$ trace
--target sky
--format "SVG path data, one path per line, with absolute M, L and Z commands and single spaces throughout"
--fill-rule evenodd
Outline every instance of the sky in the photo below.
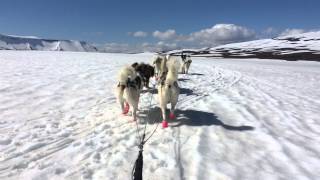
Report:
M 81 40 L 96 44 L 102 44 L 110 48 L 130 48 L 153 47 L 202 47 L 249 40 L 310 31 L 319 29 L 320 5 L 320 0 L 156 0 L 40 0 L 1 0 L 0 9 L 0 34 L 34 36 L 52 39 L 66 39 Z

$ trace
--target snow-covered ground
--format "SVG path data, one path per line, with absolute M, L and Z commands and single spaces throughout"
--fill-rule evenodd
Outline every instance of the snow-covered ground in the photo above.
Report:
M 301 61 L 294 62 L 247 59 L 220 59 L 194 58 L 188 75 L 179 74 L 179 83 L 182 88 L 177 113 L 177 119 L 169 122 L 169 128 L 165 129 L 158 128 L 155 134 L 145 146 L 144 153 L 144 179 L 160 180 L 173 179 L 201 180 L 226 179 L 320 179 L 320 63 Z M 130 117 L 120 115 L 120 111 L 113 93 L 116 82 L 116 74 L 120 67 L 138 61 L 150 62 L 153 54 L 139 54 L 135 55 L 117 54 L 26 51 L 0 51 L 0 179 L 34 179 L 38 180 L 53 179 L 130 179 L 133 164 L 138 154 L 136 128 Z M 146 114 L 150 112 L 150 121 L 161 121 L 155 95 L 151 91 L 142 93 L 139 115 L 142 127 Z M 150 122 L 148 132 L 152 131 L 157 124 Z M 153 96 L 150 110 L 148 101 Z

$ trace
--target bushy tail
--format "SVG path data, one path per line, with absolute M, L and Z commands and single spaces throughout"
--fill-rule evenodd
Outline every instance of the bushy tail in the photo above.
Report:
M 178 74 L 180 66 L 180 62 L 177 58 L 173 57 L 167 57 L 167 63 L 168 73 L 166 77 L 167 82 L 170 84 L 174 82 L 175 80 L 176 82 L 178 78 Z
M 133 81 L 137 76 L 136 72 L 133 67 L 129 66 L 125 66 L 127 67 L 124 67 L 119 71 L 118 76 L 118 80 L 121 86 L 122 85 L 126 85 L 128 80 L 129 80 Z

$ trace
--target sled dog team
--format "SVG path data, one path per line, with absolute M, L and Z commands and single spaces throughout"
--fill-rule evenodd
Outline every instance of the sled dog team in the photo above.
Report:
M 179 59 L 173 56 L 167 55 L 166 56 L 160 55 L 156 55 L 153 60 L 153 66 L 143 63 L 135 63 L 130 66 L 126 66 L 121 69 L 118 74 L 118 83 L 116 89 L 116 96 L 121 108 L 123 114 L 127 114 L 129 111 L 131 105 L 132 111 L 133 120 L 136 121 L 137 119 L 137 113 L 140 95 L 141 91 L 143 87 L 149 88 L 149 81 L 151 77 L 155 76 L 157 81 L 158 99 L 162 114 L 162 127 L 164 128 L 168 127 L 167 115 L 166 110 L 167 104 L 170 104 L 171 106 L 169 117 L 170 119 L 174 119 L 175 117 L 174 113 L 176 104 L 177 104 L 180 91 L 178 83 L 178 74 L 180 69 L 182 73 L 188 73 L 188 70 L 192 61 L 191 61 L 190 57 L 182 56 L 182 65 Z

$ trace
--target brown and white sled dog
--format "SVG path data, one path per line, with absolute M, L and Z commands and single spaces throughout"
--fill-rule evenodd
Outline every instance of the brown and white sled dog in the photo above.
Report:
M 167 104 L 171 104 L 170 114 L 169 117 L 170 119 L 174 119 L 175 117 L 174 113 L 176 104 L 177 104 L 180 91 L 180 89 L 178 85 L 178 73 L 180 65 L 180 61 L 177 59 L 173 57 L 167 56 L 161 66 L 161 76 L 159 81 L 158 92 L 160 108 L 161 108 L 163 121 L 162 122 L 162 127 L 164 128 L 168 127 L 168 123 L 166 119 L 166 110 Z
M 132 106 L 133 108 L 133 113 L 132 113 L 134 122 L 137 118 L 136 113 L 137 113 L 140 95 L 140 94 L 142 87 L 142 80 L 133 67 L 129 66 L 125 66 L 127 67 L 122 68 L 119 73 L 118 76 L 118 84 L 116 90 L 116 96 L 121 108 L 123 114 L 127 114 L 129 111 L 129 107 Z

